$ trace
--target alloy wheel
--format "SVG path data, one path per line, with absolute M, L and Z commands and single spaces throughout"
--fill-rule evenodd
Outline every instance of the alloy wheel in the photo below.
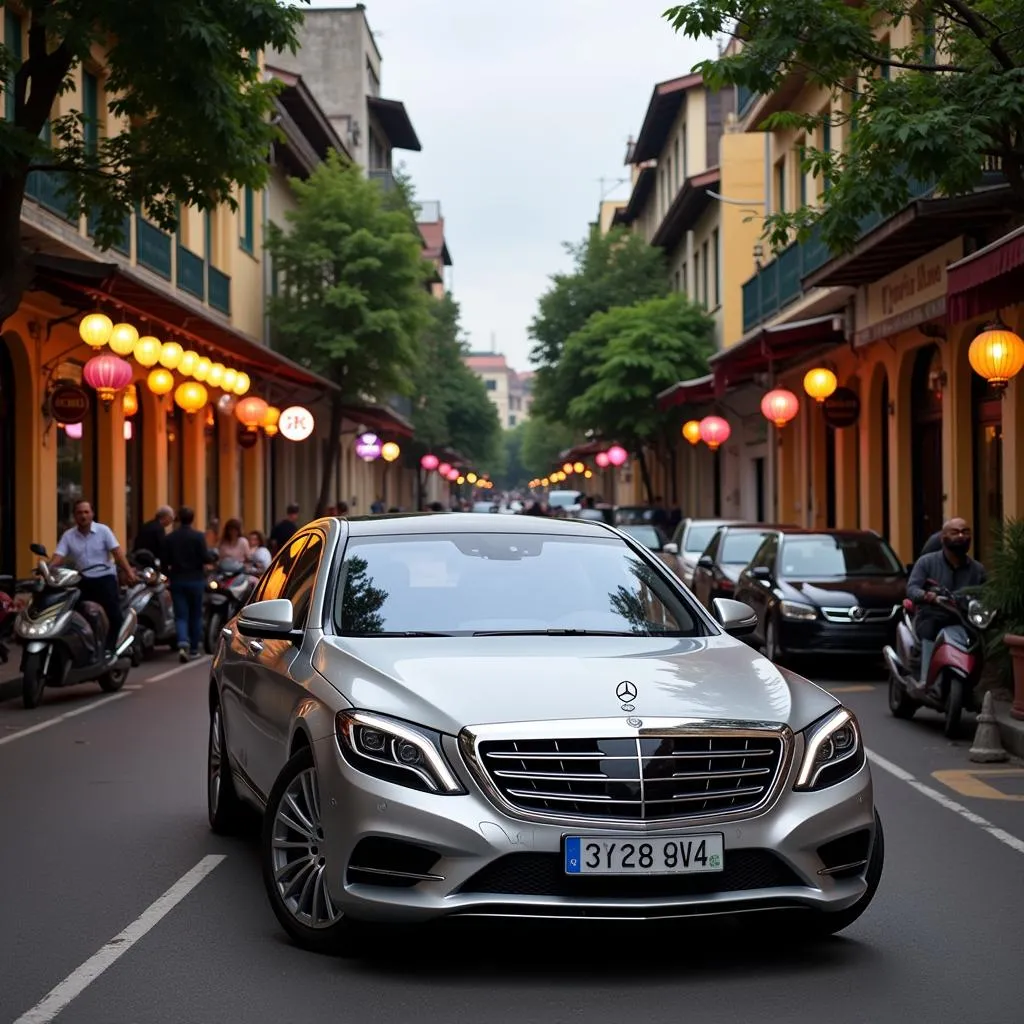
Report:
M 208 787 L 209 807 L 211 816 L 215 815 L 219 807 L 222 778 L 223 755 L 221 746 L 220 709 L 217 705 L 211 713 L 208 764 Z
M 316 769 L 311 767 L 298 772 L 286 788 L 274 811 L 271 854 L 274 882 L 283 905 L 298 923 L 314 929 L 328 928 L 338 922 L 343 915 L 330 898 L 326 883 L 326 862 Z

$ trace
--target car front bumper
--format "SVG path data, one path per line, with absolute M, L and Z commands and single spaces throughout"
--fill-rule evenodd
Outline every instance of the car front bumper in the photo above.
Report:
M 837 912 L 847 909 L 867 891 L 864 868 L 831 874 L 841 862 L 851 862 L 850 843 L 866 861 L 875 830 L 872 784 L 867 762 L 850 779 L 817 793 L 793 792 L 796 762 L 790 763 L 787 780 L 773 804 L 745 819 L 654 829 L 632 837 L 724 833 L 724 871 L 712 874 L 675 876 L 566 876 L 561 843 L 566 835 L 616 835 L 616 829 L 543 823 L 511 817 L 492 803 L 457 756 L 448 755 L 468 792 L 459 796 L 430 795 L 373 778 L 347 764 L 333 735 L 315 744 L 331 896 L 352 919 L 383 922 L 415 922 L 451 916 L 508 916 L 530 918 L 669 918 L 795 908 Z
M 895 643 L 897 620 L 893 619 L 880 623 L 837 623 L 820 618 L 812 621 L 781 619 L 779 626 L 779 642 L 786 653 L 811 655 L 822 654 L 880 657 L 883 647 Z

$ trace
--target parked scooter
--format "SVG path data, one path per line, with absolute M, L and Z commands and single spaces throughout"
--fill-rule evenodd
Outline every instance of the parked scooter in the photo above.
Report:
M 13 586 L 15 581 L 13 577 L 6 575 L 0 575 L 0 663 L 5 664 L 9 661 L 9 643 L 13 636 L 13 628 L 15 617 L 14 595 L 7 590 Z
M 45 687 L 67 687 L 96 679 L 105 692 L 116 692 L 124 686 L 131 663 L 130 654 L 137 623 L 134 610 L 128 609 L 115 643 L 115 660 L 107 660 L 105 645 L 109 624 L 106 612 L 96 603 L 82 600 L 78 586 L 82 578 L 81 571 L 63 566 L 51 567 L 47 561 L 47 551 L 42 545 L 32 544 L 30 549 L 40 557 L 31 582 L 25 581 L 29 598 L 17 615 L 14 630 L 22 649 L 23 703 L 26 708 L 34 708 L 40 703 Z
M 221 559 L 208 579 L 204 599 L 204 622 L 203 635 L 205 652 L 211 655 L 215 652 L 221 630 L 227 622 L 237 614 L 249 598 L 259 578 L 251 573 L 248 567 L 235 559 Z
M 172 648 L 176 645 L 177 633 L 172 600 L 166 576 L 161 573 L 159 560 L 148 550 L 138 550 L 129 555 L 129 562 L 138 570 L 139 582 L 126 590 L 123 599 L 124 608 L 130 607 L 135 611 L 138 621 L 132 655 L 134 666 L 153 656 L 156 646 L 167 646 Z
M 964 594 L 953 594 L 930 579 L 927 586 L 937 594 L 935 606 L 949 612 L 958 620 L 944 627 L 937 637 L 924 686 L 920 681 L 921 647 L 914 625 L 915 603 L 909 599 L 904 601 L 903 617 L 897 627 L 896 650 L 888 645 L 882 650 L 889 669 L 889 704 L 892 714 L 897 718 L 910 719 L 921 706 L 945 714 L 944 733 L 949 739 L 959 736 L 963 710 L 976 710 L 973 694 L 984 665 L 984 635 L 995 617 L 995 612 L 985 608 L 977 598 Z

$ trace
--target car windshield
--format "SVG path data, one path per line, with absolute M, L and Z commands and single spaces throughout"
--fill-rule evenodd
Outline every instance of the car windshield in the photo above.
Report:
M 369 636 L 418 634 L 467 635 L 482 633 L 597 633 L 638 636 L 699 636 L 707 632 L 699 616 L 659 572 L 635 554 L 624 542 L 614 537 L 578 537 L 497 532 L 352 538 L 344 554 L 334 620 L 342 635 Z
M 655 526 L 641 524 L 628 524 L 620 527 L 621 530 L 652 551 L 662 550 L 663 539 Z
M 719 564 L 738 565 L 747 565 L 757 552 L 768 532 L 763 531 L 742 531 L 730 530 L 726 535 L 717 559 Z
M 690 527 L 685 539 L 685 551 L 699 555 L 704 552 L 718 528 L 716 525 L 695 524 Z
M 581 504 L 583 496 L 580 492 L 564 491 L 551 491 L 548 496 L 548 505 L 554 507 L 561 507 L 566 508 Z
M 779 558 L 780 576 L 797 580 L 861 576 L 888 576 L 902 573 L 903 568 L 896 556 L 880 537 L 869 534 L 848 536 L 822 535 L 789 537 L 784 540 Z

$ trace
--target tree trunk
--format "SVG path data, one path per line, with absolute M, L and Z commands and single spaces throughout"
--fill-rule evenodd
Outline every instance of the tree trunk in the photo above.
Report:
M 340 394 L 334 393 L 331 398 L 331 407 L 329 433 L 324 458 L 321 486 L 316 508 L 316 517 L 323 516 L 328 504 L 333 474 L 337 464 L 341 441 L 341 432 L 343 421 L 343 404 Z M 339 493 L 341 481 L 338 481 Z
M 639 465 L 643 484 L 647 497 L 647 503 L 653 505 L 654 498 L 652 482 L 651 481 L 643 445 L 639 444 L 637 447 L 637 461 Z
M 21 214 L 25 184 L 25 174 L 13 176 L 0 176 L 0 326 L 17 312 L 24 294 L 31 283 L 34 271 L 33 257 L 21 246 Z

